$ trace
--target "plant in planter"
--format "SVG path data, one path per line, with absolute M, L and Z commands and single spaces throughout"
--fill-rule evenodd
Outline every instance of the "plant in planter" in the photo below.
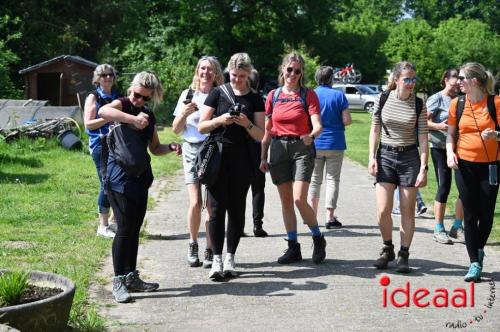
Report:
M 23 272 L 13 272 L 4 270 L 0 270 L 0 324 L 6 324 L 22 331 L 60 331 L 66 328 L 75 290 L 75 285 L 71 280 L 55 274 L 37 271 Z

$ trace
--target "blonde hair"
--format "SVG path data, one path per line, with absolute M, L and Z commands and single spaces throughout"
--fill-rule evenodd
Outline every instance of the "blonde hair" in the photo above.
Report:
M 93 77 L 92 82 L 94 86 L 99 87 L 100 85 L 100 75 L 101 75 L 110 71 L 111 71 L 114 76 L 116 77 L 116 72 L 112 65 L 106 64 L 101 64 L 96 67 L 93 73 Z M 116 82 L 115 78 L 114 80 L 113 79 L 114 83 Z
M 297 62 L 300 64 L 302 72 L 300 77 L 299 84 L 300 88 L 305 86 L 305 61 L 303 57 L 297 52 L 296 51 L 292 51 L 292 52 L 284 56 L 281 64 L 279 68 L 279 73 L 278 77 L 279 85 L 283 86 L 284 84 L 284 77 L 283 70 L 289 63 L 293 62 Z
M 466 78 L 471 79 L 476 78 L 478 82 L 480 87 L 483 92 L 494 95 L 495 93 L 494 86 L 495 88 L 495 79 L 491 73 L 480 63 L 471 62 L 464 64 L 459 69 L 464 71 Z
M 163 97 L 163 89 L 162 85 L 160 81 L 154 73 L 149 71 L 144 71 L 135 75 L 131 84 L 128 90 L 129 95 L 133 87 L 141 87 L 152 90 L 152 100 L 154 104 L 158 104 L 162 101 Z
M 396 82 L 400 77 L 403 71 L 406 70 L 412 70 L 416 73 L 416 69 L 415 65 L 407 61 L 401 61 L 397 63 L 396 63 L 388 79 L 388 90 L 395 90 L 397 86 Z
M 236 53 L 232 55 L 228 63 L 227 67 L 228 71 L 233 70 L 244 70 L 248 72 L 250 74 L 254 68 L 253 67 L 251 60 L 248 54 L 243 52 L 241 53 Z
M 201 65 L 201 61 L 208 61 L 215 73 L 213 84 L 214 87 L 220 85 L 224 83 L 224 78 L 220 63 L 219 62 L 216 57 L 212 56 L 204 56 L 199 59 L 194 72 L 193 79 L 191 84 L 191 88 L 196 91 L 198 91 L 200 87 L 200 81 L 198 75 L 198 71 Z

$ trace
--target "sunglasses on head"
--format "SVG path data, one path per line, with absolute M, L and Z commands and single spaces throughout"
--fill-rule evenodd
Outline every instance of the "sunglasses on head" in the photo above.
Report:
M 144 102 L 147 102 L 151 100 L 151 96 L 144 96 L 136 92 L 133 92 L 133 95 L 135 99 L 143 99 Z
M 201 60 L 218 60 L 216 56 L 207 55 L 203 55 L 201 58 Z
M 417 78 L 416 77 L 410 78 L 406 78 L 408 77 L 402 79 L 405 84 L 410 84 L 415 83 L 417 82 Z
M 301 69 L 294 69 L 291 67 L 287 67 L 286 70 L 288 73 L 292 73 L 292 70 L 296 75 L 300 75 L 301 73 Z
M 115 76 L 115 74 L 113 73 L 102 73 L 104 74 L 99 74 L 99 76 L 104 78 L 106 77 L 110 78 L 114 78 Z

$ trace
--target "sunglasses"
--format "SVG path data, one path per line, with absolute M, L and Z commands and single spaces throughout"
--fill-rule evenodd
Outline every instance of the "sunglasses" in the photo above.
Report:
M 406 77 L 402 79 L 405 84 L 413 84 L 417 82 L 417 77 L 409 78 Z
M 135 99 L 143 99 L 144 102 L 147 102 L 151 100 L 151 96 L 144 96 L 136 92 L 133 92 L 133 95 Z
M 301 73 L 301 69 L 294 69 L 291 67 L 287 67 L 286 70 L 288 73 L 292 73 L 292 70 L 296 75 L 300 75 Z
M 115 74 L 113 73 L 102 73 L 104 74 L 99 74 L 99 76 L 104 78 L 106 77 L 110 78 L 114 78 L 115 76 Z
M 467 79 L 466 77 L 462 76 L 456 76 L 457 78 L 457 80 L 463 81 Z

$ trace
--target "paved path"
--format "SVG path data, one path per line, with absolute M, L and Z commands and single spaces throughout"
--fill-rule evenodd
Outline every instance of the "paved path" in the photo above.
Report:
M 159 281 L 161 286 L 159 292 L 148 294 L 134 294 L 134 303 L 117 305 L 112 299 L 111 284 L 93 286 L 92 297 L 99 305 L 99 313 L 106 318 L 110 330 L 115 331 L 377 331 L 467 330 L 500 331 L 500 301 L 498 297 L 488 309 L 488 298 L 494 296 L 493 285 L 500 285 L 500 252 L 493 246 L 486 247 L 485 270 L 485 281 L 474 286 L 474 307 L 471 307 L 470 285 L 461 281 L 469 266 L 464 244 L 444 245 L 438 244 L 432 240 L 433 221 L 430 216 L 417 219 L 417 228 L 410 255 L 413 272 L 408 275 L 397 274 L 392 267 L 383 274 L 371 266 L 382 244 L 375 218 L 374 193 L 372 182 L 364 168 L 346 160 L 342 171 L 338 215 L 345 227 L 339 230 L 323 230 L 327 239 L 327 258 L 324 264 L 314 265 L 311 260 L 312 242 L 306 225 L 299 224 L 299 241 L 302 246 L 303 262 L 287 266 L 277 265 L 276 260 L 286 247 L 279 200 L 276 189 L 268 177 L 264 227 L 272 236 L 265 238 L 243 237 L 235 257 L 241 276 L 228 282 L 213 282 L 208 279 L 208 270 L 201 268 L 190 268 L 186 263 L 188 238 L 186 222 L 187 195 L 180 175 L 157 184 L 162 191 L 155 199 L 155 208 L 147 214 L 147 239 L 142 241 L 139 251 L 139 267 L 145 279 Z M 448 307 L 438 308 L 431 304 L 423 309 L 418 307 L 410 300 L 410 307 L 396 308 L 390 304 L 390 294 L 398 287 L 404 287 L 408 281 L 411 294 L 418 288 L 427 288 L 431 293 L 421 301 L 431 300 L 440 287 L 448 289 L 450 300 Z M 457 288 L 465 288 L 468 307 L 455 308 L 451 304 L 451 298 Z M 111 257 L 107 257 L 101 274 L 109 281 L 112 277 Z M 247 211 L 246 233 L 252 234 L 250 207 Z M 390 276 L 390 284 L 387 288 L 380 285 L 380 278 L 384 275 Z M 383 307 L 383 289 L 387 289 L 388 305 Z M 393 240 L 399 248 L 399 237 L 396 227 Z M 400 294 L 394 298 L 399 302 L 404 302 L 404 296 Z M 206 244 L 203 237 L 200 241 L 201 252 Z M 399 225 L 399 219 L 395 218 L 395 227 Z M 442 297 L 437 304 L 444 303 Z

